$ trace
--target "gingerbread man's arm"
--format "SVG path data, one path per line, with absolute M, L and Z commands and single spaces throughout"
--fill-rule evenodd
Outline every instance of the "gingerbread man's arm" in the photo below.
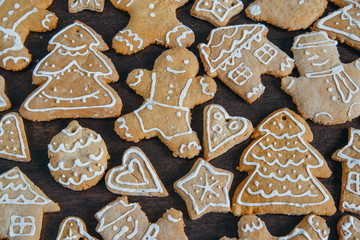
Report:
M 183 101 L 183 106 L 185 106 L 191 108 L 198 104 L 201 104 L 213 98 L 216 92 L 217 88 L 215 81 L 210 77 L 206 75 L 202 76 L 200 76 L 193 78 L 191 84 L 188 89 L 187 94 Z
M 50 31 L 56 28 L 58 20 L 58 19 L 55 14 L 47 10 L 41 9 L 38 8 L 36 13 L 29 16 L 29 30 L 35 32 L 43 32 Z
M 128 11 L 132 4 L 134 0 L 111 0 L 111 1 L 114 6 L 115 7 L 119 9 L 124 11 Z
M 142 69 L 136 69 L 129 73 L 126 82 L 129 86 L 132 89 L 138 94 L 142 96 L 145 100 L 146 99 L 150 97 L 152 78 L 152 72 L 148 70 Z

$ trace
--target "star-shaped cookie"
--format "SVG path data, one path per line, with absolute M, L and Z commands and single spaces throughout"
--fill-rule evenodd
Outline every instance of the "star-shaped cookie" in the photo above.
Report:
M 195 163 L 189 173 L 175 182 L 174 185 L 175 190 L 184 200 L 186 204 L 190 218 L 194 220 L 209 212 L 226 212 L 230 211 L 229 191 L 233 177 L 232 173 L 222 169 L 216 168 L 206 161 L 200 158 Z
M 111 0 L 112 4 L 119 9 L 128 12 L 130 15 L 130 20 L 126 28 L 122 29 L 113 39 L 113 47 L 118 53 L 127 55 L 130 54 L 135 53 L 154 43 L 162 45 L 169 48 L 178 47 L 189 47 L 194 42 L 195 38 L 193 31 L 188 27 L 182 24 L 176 17 L 176 9 L 188 2 L 190 0 L 164 0 L 160 1 L 130 0 Z

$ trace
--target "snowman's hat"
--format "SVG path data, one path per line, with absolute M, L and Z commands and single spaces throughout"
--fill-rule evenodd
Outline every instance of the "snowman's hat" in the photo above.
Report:
M 295 38 L 294 43 L 292 49 L 297 49 L 312 48 L 317 47 L 332 46 L 336 46 L 338 42 L 330 39 L 325 31 L 316 31 L 318 32 L 313 32 L 300 35 Z

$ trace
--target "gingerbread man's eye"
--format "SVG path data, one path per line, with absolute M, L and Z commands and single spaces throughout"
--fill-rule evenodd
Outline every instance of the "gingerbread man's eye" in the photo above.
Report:
M 189 60 L 187 59 L 185 59 L 184 62 L 184 64 L 187 64 L 185 65 L 189 64 Z
M 169 55 L 166 56 L 167 61 L 172 62 L 173 62 L 173 60 L 171 56 Z

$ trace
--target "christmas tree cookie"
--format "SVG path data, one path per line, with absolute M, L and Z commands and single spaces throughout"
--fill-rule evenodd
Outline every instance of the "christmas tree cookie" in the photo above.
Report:
M 85 10 L 90 10 L 99 12 L 103 12 L 104 4 L 105 4 L 105 0 L 68 0 L 68 4 L 69 12 L 72 13 L 76 13 Z
M 337 228 L 339 236 L 339 240 L 356 240 L 360 239 L 360 221 L 356 218 L 352 216 L 348 215 L 344 216 L 343 216 L 338 223 Z
M 127 240 L 131 239 L 136 240 L 150 240 L 154 239 L 161 240 L 186 240 L 188 239 L 184 231 L 184 223 L 181 212 L 172 208 L 165 213 L 156 223 L 150 223 L 145 213 L 141 209 L 139 203 L 129 203 L 127 197 L 123 196 L 110 203 L 99 211 L 95 216 L 99 223 L 96 228 L 96 231 L 101 235 L 104 240 Z
M 0 7 L 0 67 L 1 67 L 7 70 L 18 71 L 27 67 L 31 61 L 31 55 L 28 50 L 24 45 L 24 43 L 30 31 L 35 32 L 43 32 L 50 31 L 56 28 L 58 19 L 53 12 L 45 10 L 51 5 L 54 0 L 34 0 L 30 1 L 26 0 L 0 0 Z
M 55 180 L 65 187 L 76 191 L 85 190 L 97 184 L 103 176 L 107 167 L 107 161 L 110 157 L 107 150 L 105 143 L 101 136 L 97 133 L 87 128 L 81 127 L 78 122 L 74 120 L 64 129 L 60 133 L 53 137 L 48 147 L 48 155 L 50 159 L 48 166 L 51 173 Z
M 3 116 L 0 121 L 0 134 L 1 132 L 0 141 L 0 157 L 6 159 L 22 162 L 27 162 L 31 160 L 25 129 L 23 121 L 20 115 L 14 111 Z
M 128 76 L 126 82 L 136 93 L 142 96 L 145 100 L 142 106 L 133 112 L 120 117 L 115 124 L 115 130 L 121 138 L 130 141 L 137 142 L 145 138 L 159 137 L 162 142 L 170 148 L 174 156 L 186 158 L 191 158 L 199 154 L 201 149 L 200 142 L 196 133 L 191 129 L 191 110 L 195 105 L 203 103 L 213 98 L 216 91 L 216 85 L 214 80 L 206 75 L 202 76 L 196 76 L 199 69 L 199 64 L 195 55 L 185 48 L 174 48 L 164 52 L 156 59 L 153 70 L 137 69 L 132 71 Z
M 230 116 L 222 106 L 213 104 L 205 107 L 203 116 L 204 122 L 203 126 L 204 130 L 203 136 L 204 152 L 204 156 L 205 160 L 210 160 L 224 153 L 231 148 L 237 144 L 242 142 L 248 138 L 253 131 L 253 127 L 251 122 L 247 119 L 242 117 L 234 117 Z
M 4 111 L 11 108 L 11 104 L 10 101 L 5 93 L 5 80 L 1 75 L 0 78 L 0 111 Z
M 246 216 L 242 217 L 238 223 L 238 230 L 239 240 L 296 240 L 327 240 L 330 233 L 330 229 L 327 225 L 325 219 L 315 215 L 309 215 L 304 218 L 288 235 L 281 237 L 275 237 L 270 234 L 266 227 L 265 223 L 256 216 Z M 238 240 L 235 238 L 231 238 L 224 237 L 219 240 Z
M 91 236 L 87 233 L 87 229 L 85 224 L 80 218 L 71 216 L 73 217 L 68 217 L 63 220 L 60 225 L 58 233 L 56 240 L 98 240 L 98 239 Z
M 20 113 L 24 118 L 35 121 L 46 121 L 58 118 L 103 118 L 116 117 L 120 115 L 122 104 L 121 100 L 118 95 L 107 83 L 113 82 L 117 81 L 119 77 L 114 66 L 109 58 L 100 52 L 108 50 L 108 46 L 99 35 L 83 23 L 77 21 L 59 32 L 50 39 L 48 49 L 50 53 L 38 63 L 33 72 L 33 83 L 41 86 L 27 97 L 20 109 Z
M 352 212 L 359 214 L 360 212 L 360 191 L 359 187 L 360 181 L 360 130 L 351 128 L 349 130 L 349 137 L 348 144 L 342 148 L 338 150 L 332 155 L 332 159 L 342 162 L 342 176 L 341 193 L 341 197 L 340 201 L 339 208 L 341 212 L 347 211 Z
M 213 167 L 210 163 L 200 158 L 195 163 L 189 173 L 175 182 L 174 187 L 175 191 L 184 199 L 191 219 L 196 219 L 209 212 L 230 212 L 230 207 L 229 191 L 233 179 L 233 175 L 231 172 L 221 169 Z
M 360 4 L 354 1 L 350 0 L 351 1 L 346 1 L 347 5 L 342 8 L 329 14 L 329 15 L 317 21 L 314 25 L 313 30 L 323 30 L 327 32 L 330 38 L 339 40 L 340 42 L 344 42 L 348 45 L 357 49 L 360 50 L 360 25 L 358 24 L 359 20 L 360 10 Z M 343 5 L 341 2 L 337 5 Z
M 168 193 L 158 176 L 155 170 L 150 161 L 145 154 L 140 148 L 135 147 L 131 147 L 124 152 L 122 165 L 110 169 L 106 175 L 106 186 L 108 190 L 114 193 L 123 195 L 134 196 L 154 196 L 163 197 L 168 196 Z
M 327 0 L 259 0 L 255 0 L 246 10 L 246 16 L 254 20 L 261 21 L 266 21 L 266 22 L 281 28 L 286 29 L 290 31 L 298 30 L 307 28 L 315 21 L 322 16 L 327 6 Z
M 328 125 L 340 124 L 353 119 L 360 115 L 360 87 L 360 61 L 359 59 L 347 64 L 342 63 L 339 58 L 339 54 L 336 46 L 337 42 L 329 38 L 325 31 L 305 33 L 295 37 L 292 49 L 294 55 L 295 63 L 301 77 L 295 77 L 289 76 L 282 79 L 282 88 L 287 94 L 291 95 L 302 117 L 306 119 L 308 118 L 317 123 Z
M 263 24 L 245 24 L 218 28 L 212 30 L 208 38 L 208 44 L 202 43 L 198 45 L 200 56 L 207 74 L 212 77 L 217 77 L 227 85 L 233 91 L 249 103 L 252 103 L 262 95 L 265 89 L 264 85 L 261 82 L 261 74 L 269 74 L 278 77 L 284 77 L 290 74 L 294 66 L 293 61 L 287 54 L 283 52 L 266 38 L 268 30 Z
M 226 26 L 231 18 L 241 12 L 243 8 L 243 4 L 241 0 L 196 0 L 191 10 L 191 15 L 204 20 L 208 21 L 217 27 Z
M 314 139 L 311 130 L 304 119 L 290 110 L 285 108 L 276 111 L 271 114 L 260 123 L 255 130 L 252 136 L 254 140 L 245 150 L 241 156 L 239 170 L 249 172 L 249 176 L 239 185 L 235 192 L 232 207 L 232 212 L 237 216 L 251 214 L 264 214 L 268 213 L 277 214 L 300 215 L 311 213 L 322 215 L 333 215 L 336 211 L 335 205 L 332 197 L 328 191 L 317 178 L 326 178 L 331 175 L 331 171 L 328 167 L 326 162 L 319 152 L 309 144 Z
M 190 47 L 195 40 L 195 36 L 192 30 L 180 22 L 177 18 L 176 13 L 176 9 L 182 6 L 190 0 L 164 0 L 160 1 L 128 0 L 111 0 L 112 4 L 119 9 L 128 12 L 130 15 L 130 20 L 127 26 L 118 33 L 113 39 L 113 47 L 118 53 L 127 55 L 135 53 L 154 43 L 162 45 L 169 48 L 180 47 Z

